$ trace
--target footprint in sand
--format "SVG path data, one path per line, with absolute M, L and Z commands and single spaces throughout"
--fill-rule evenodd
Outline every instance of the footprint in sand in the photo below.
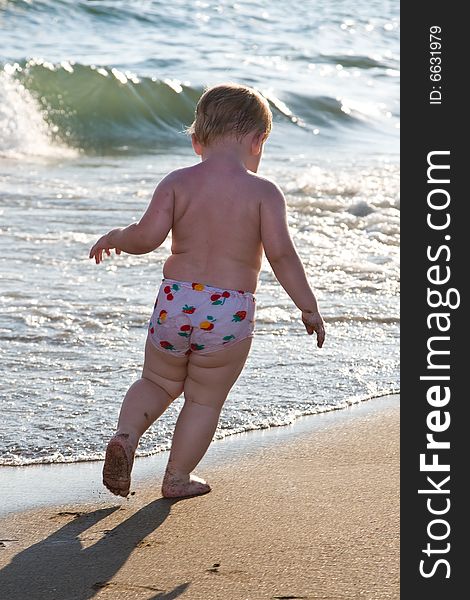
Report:
M 59 519 L 57 518 L 72 516 L 74 519 L 79 517 L 83 515 L 84 514 L 83 512 L 75 511 L 62 511 L 48 518 L 52 520 L 57 519 Z
M 130 585 L 122 584 L 115 582 L 97 582 L 91 586 L 93 590 L 98 590 L 106 588 L 114 588 L 118 590 L 127 591 L 142 590 L 149 590 L 153 592 L 164 592 L 164 590 L 153 586 L 139 585 Z
M 166 544 L 162 541 L 152 540 L 143 540 L 141 541 L 135 545 L 136 548 L 149 547 L 153 547 Z
M 0 539 L 0 548 L 5 548 L 9 546 L 12 542 L 16 542 L 20 540 L 16 539 Z

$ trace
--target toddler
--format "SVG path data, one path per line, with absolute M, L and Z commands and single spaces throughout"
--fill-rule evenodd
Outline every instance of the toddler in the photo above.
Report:
M 251 346 L 255 322 L 255 294 L 264 251 L 277 279 L 301 312 L 301 318 L 309 334 L 317 333 L 317 347 L 322 347 L 325 336 L 324 323 L 288 229 L 285 197 L 274 182 L 257 174 L 265 142 L 272 128 L 272 115 L 267 101 L 255 90 L 239 84 L 223 84 L 205 90 L 197 105 L 194 123 L 189 129 L 195 153 L 201 157 L 201 162 L 172 172 L 161 180 L 146 211 L 138 223 L 110 231 L 94 244 L 89 255 L 98 265 L 113 248 L 116 253 L 145 254 L 159 247 L 172 231 L 171 253 L 163 266 L 163 277 L 149 324 L 142 375 L 129 389 L 122 403 L 116 432 L 107 446 L 102 482 L 112 493 L 125 497 L 129 494 L 134 455 L 141 436 L 175 399 L 183 393 L 185 401 L 176 424 L 168 463 L 162 485 L 163 497 L 188 497 L 208 493 L 211 488 L 205 481 L 192 473 L 206 452 L 215 432 L 223 404 L 243 368 Z

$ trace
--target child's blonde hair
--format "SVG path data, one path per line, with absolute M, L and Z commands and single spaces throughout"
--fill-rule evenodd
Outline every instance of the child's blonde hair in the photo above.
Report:
M 195 120 L 187 130 L 187 134 L 194 134 L 196 138 L 203 146 L 207 146 L 219 137 L 232 134 L 239 140 L 246 134 L 256 130 L 265 134 L 265 140 L 268 136 L 272 127 L 272 114 L 267 100 L 258 92 L 252 88 L 243 85 L 232 83 L 226 83 L 206 89 L 196 105 Z

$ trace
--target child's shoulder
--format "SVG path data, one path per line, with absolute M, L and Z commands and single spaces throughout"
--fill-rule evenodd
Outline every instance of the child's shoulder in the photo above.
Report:
M 260 175 L 251 171 L 247 171 L 249 177 L 258 182 L 260 186 L 267 190 L 276 190 L 280 189 L 278 185 L 275 180 L 269 177 Z
M 170 192 L 174 192 L 183 185 L 191 180 L 194 171 L 194 166 L 187 167 L 178 168 L 166 174 L 159 182 L 157 186 L 157 190 L 167 191 Z
M 162 181 L 166 181 L 170 183 L 172 182 L 176 182 L 190 178 L 194 173 L 197 165 L 192 165 L 178 168 L 171 171 L 164 177 Z
M 249 172 L 249 175 L 252 179 L 257 187 L 261 197 L 265 201 L 270 202 L 274 202 L 279 201 L 284 202 L 284 196 L 282 191 L 278 184 L 270 177 L 262 176 L 256 173 Z

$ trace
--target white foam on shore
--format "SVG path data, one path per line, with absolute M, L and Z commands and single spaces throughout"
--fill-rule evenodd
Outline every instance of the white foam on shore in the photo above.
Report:
M 34 465 L 19 467 L 0 467 L 0 517 L 17 512 L 21 512 L 47 506 L 61 506 L 71 504 L 103 504 L 132 502 L 132 495 L 129 500 L 115 497 L 105 490 L 101 482 L 102 461 L 65 464 Z M 291 425 L 236 434 L 213 442 L 206 456 L 201 463 L 199 470 L 207 475 L 210 468 L 221 467 L 277 446 L 282 443 L 288 443 L 312 432 L 328 428 L 336 424 L 348 422 L 353 427 L 355 418 L 366 418 L 371 415 L 397 405 L 399 401 L 399 395 L 389 395 L 351 406 L 347 408 L 299 418 Z M 156 455 L 136 459 L 133 474 L 133 483 L 131 490 L 138 494 L 141 487 L 153 486 L 157 497 L 160 493 L 160 483 L 168 458 L 168 452 L 163 452 Z

